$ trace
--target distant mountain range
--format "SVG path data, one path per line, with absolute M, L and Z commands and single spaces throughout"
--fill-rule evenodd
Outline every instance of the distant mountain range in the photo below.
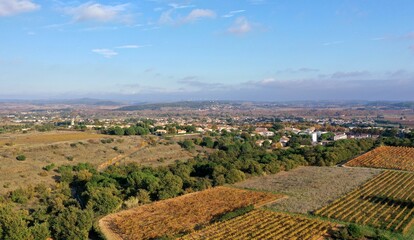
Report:
M 223 100 L 217 101 L 190 101 L 168 102 L 153 103 L 151 102 L 129 103 L 111 100 L 88 98 L 80 98 L 76 99 L 58 99 L 32 100 L 0 99 L 0 103 L 8 103 L 27 104 L 43 106 L 56 104 L 71 105 L 98 106 L 108 106 L 115 107 L 115 111 L 131 111 L 154 110 L 159 110 L 163 108 L 203 109 L 217 107 L 225 107 L 223 106 L 238 108 L 249 108 L 253 107 L 268 108 L 280 107 L 313 108 L 349 107 L 357 107 L 363 109 L 414 109 L 414 102 L 412 101 L 401 102 L 397 101 L 336 101 L 332 100 L 322 101 L 297 101 L 275 102 L 234 101 L 227 101 Z
M 101 106 L 117 106 L 126 105 L 124 103 L 108 100 L 97 99 L 89 98 L 80 98 L 78 99 L 58 99 L 36 100 L 18 100 L 10 99 L 0 100 L 0 102 L 5 103 L 19 103 L 26 104 L 45 105 L 57 104 L 74 105 L 80 105 Z

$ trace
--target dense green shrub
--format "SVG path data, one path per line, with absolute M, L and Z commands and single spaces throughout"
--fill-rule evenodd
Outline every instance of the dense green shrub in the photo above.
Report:
M 19 155 L 15 158 L 19 161 L 22 161 L 26 160 L 26 156 L 22 154 Z

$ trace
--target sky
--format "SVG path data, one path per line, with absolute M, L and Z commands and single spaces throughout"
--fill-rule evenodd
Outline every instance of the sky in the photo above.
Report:
M 58 0 L 0 0 L 0 99 L 67 99 L 88 97 L 93 98 L 146 102 L 196 100 L 237 100 L 260 101 L 322 100 L 386 100 L 399 101 L 414 100 L 414 1 L 408 0 L 207 0 L 104 0 L 96 1 Z

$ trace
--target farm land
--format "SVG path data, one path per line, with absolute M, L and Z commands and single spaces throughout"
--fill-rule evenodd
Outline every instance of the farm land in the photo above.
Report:
M 375 168 L 390 169 L 410 171 L 414 171 L 414 148 L 406 147 L 397 147 L 381 146 L 354 159 L 345 164 L 345 166 L 354 167 L 362 167 Z
M 206 240 L 231 239 L 237 240 L 250 239 L 304 239 L 315 240 L 320 239 L 325 235 L 327 231 L 335 228 L 335 224 L 327 222 L 308 218 L 300 216 L 296 216 L 264 210 L 255 210 L 247 214 L 224 222 L 219 222 L 211 225 L 201 230 L 192 233 L 181 238 L 183 240 L 202 239 Z
M 414 173 L 398 171 L 385 171 L 373 168 L 319 167 L 299 167 L 290 171 L 254 178 L 232 185 L 237 188 L 220 187 L 157 202 L 106 216 L 100 220 L 99 225 L 102 232 L 110 239 L 150 239 L 167 236 L 182 239 L 239 239 L 321 239 L 347 224 L 354 223 L 371 233 L 381 229 L 383 235 L 391 239 L 407 240 L 413 238 L 414 212 Z M 257 209 L 245 214 L 225 221 L 213 222 L 214 217 L 250 204 L 264 205 L 264 209 Z M 244 191 L 244 196 L 237 196 L 236 191 Z M 398 157 L 400 151 L 393 157 Z
M 277 174 L 260 177 L 255 177 L 239 183 L 234 184 L 237 187 L 268 191 L 286 195 L 287 197 L 268 206 L 269 208 L 280 211 L 299 213 L 307 213 L 318 209 L 326 205 L 345 194 L 356 188 L 374 176 L 381 172 L 375 169 L 358 169 L 335 167 L 299 167 L 287 172 L 281 172 Z
M 217 187 L 199 192 L 187 194 L 176 198 L 165 200 L 142 206 L 106 216 L 99 221 L 100 229 L 105 235 L 111 239 L 132 239 L 136 240 L 143 239 L 152 239 L 164 236 L 171 236 L 182 233 L 191 232 L 197 227 L 208 224 L 216 217 L 233 210 L 251 205 L 260 206 L 277 200 L 283 197 L 282 195 L 277 195 L 269 193 L 255 191 L 251 191 L 225 187 Z
M 56 131 L 45 133 L 36 133 L 3 135 L 0 141 L 0 171 L 8 173 L 0 175 L 0 194 L 4 194 L 20 187 L 27 187 L 28 183 L 33 186 L 40 184 L 51 185 L 55 183 L 58 175 L 56 171 L 59 166 L 64 165 L 75 165 L 79 163 L 88 163 L 100 169 L 103 169 L 112 164 L 134 163 L 151 166 L 167 165 L 177 160 L 186 160 L 192 157 L 194 153 L 184 150 L 177 144 L 168 144 L 157 142 L 152 145 L 147 144 L 147 140 L 139 136 L 128 136 L 118 137 L 92 133 L 78 132 Z M 26 158 L 21 161 L 15 159 L 22 154 Z
M 391 171 L 386 171 L 367 182 L 361 187 L 341 198 L 329 205 L 315 212 L 315 214 L 348 222 L 354 222 L 363 225 L 367 225 L 391 231 L 407 233 L 410 229 L 414 222 L 414 173 Z

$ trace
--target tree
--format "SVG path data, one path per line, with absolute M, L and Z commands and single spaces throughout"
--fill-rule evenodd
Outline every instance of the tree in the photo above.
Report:
M 148 135 L 150 132 L 148 128 L 143 128 L 145 127 L 138 126 L 136 129 L 137 134 L 140 135 Z
M 30 229 L 31 233 L 33 237 L 33 240 L 42 240 L 49 239 L 51 235 L 51 233 L 49 229 L 49 224 L 46 222 L 42 223 L 38 223 L 36 222 Z
M 134 127 L 130 127 L 126 129 L 125 130 L 125 135 L 130 135 L 128 136 L 135 135 L 136 135 L 136 128 Z
M 263 147 L 267 149 L 268 148 L 269 148 L 271 144 L 270 142 L 271 141 L 265 140 L 262 145 Z
M 120 136 L 124 135 L 125 134 L 125 130 L 122 128 L 118 126 L 116 126 L 113 131 L 114 134 Z
M 209 148 L 213 148 L 214 146 L 214 142 L 212 138 L 210 137 L 203 137 L 203 139 L 201 143 L 201 146 L 204 146 Z
M 65 208 L 55 217 L 51 218 L 51 225 L 53 237 L 55 239 L 62 239 L 71 240 L 88 239 L 88 235 L 89 231 L 92 227 L 93 217 L 92 211 L 88 209 L 86 210 L 82 210 L 74 206 L 70 206 Z M 26 239 L 25 237 L 21 239 Z
M 245 179 L 245 175 L 242 171 L 232 168 L 234 169 L 229 170 L 225 177 L 226 177 L 226 182 L 231 184 L 234 183 L 241 181 Z
M 194 142 L 192 140 L 188 139 L 184 140 L 181 144 L 182 147 L 187 150 L 191 150 L 194 149 L 195 145 L 194 147 Z
M 16 211 L 11 204 L 5 204 L 1 203 L 0 206 L 0 239 L 9 240 L 14 240 L 31 239 L 31 234 L 27 224 L 26 218 L 28 217 L 27 214 L 22 211 Z
M 160 179 L 155 176 L 151 173 L 146 171 L 135 171 L 131 173 L 130 173 L 127 178 L 127 182 L 130 187 L 130 192 L 134 192 L 135 193 L 138 189 L 142 189 L 146 190 L 151 194 L 155 193 L 159 188 L 160 184 Z
M 278 130 L 284 129 L 284 125 L 280 123 L 274 123 L 272 126 L 272 128 L 276 131 L 280 131 Z
M 161 199 L 165 199 L 177 196 L 179 194 L 182 192 L 183 182 L 181 178 L 175 175 L 174 175 L 170 172 L 169 172 L 163 177 L 162 177 L 160 185 L 160 190 L 158 193 L 158 198 Z
M 113 194 L 113 192 L 111 188 L 102 188 L 96 189 L 93 188 L 88 191 L 88 198 L 87 208 L 89 208 L 93 209 L 94 213 L 99 216 L 100 215 L 105 215 L 111 213 L 121 205 L 122 201 L 120 198 Z

